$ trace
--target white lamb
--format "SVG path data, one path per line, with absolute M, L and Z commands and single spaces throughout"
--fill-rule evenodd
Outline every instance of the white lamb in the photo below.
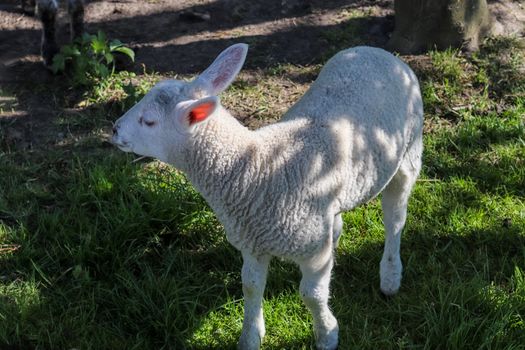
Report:
M 245 303 L 243 328 L 239 343 L 239 349 L 258 349 L 265 333 L 262 304 L 268 266 L 272 256 L 290 259 L 298 264 L 302 272 L 300 295 L 312 313 L 317 349 L 335 349 L 338 344 L 338 322 L 328 307 L 330 277 L 334 259 L 334 251 L 343 225 L 341 213 L 367 201 L 381 193 L 386 237 L 384 252 L 380 265 L 380 288 L 385 295 L 392 295 L 398 291 L 401 279 L 400 240 L 406 217 L 408 199 L 421 167 L 423 110 L 418 81 L 411 69 L 400 60 L 384 50 L 368 47 L 357 47 L 342 51 L 329 60 L 309 90 L 286 114 L 280 122 L 252 131 L 243 126 L 222 107 L 217 95 L 229 86 L 238 73 L 246 57 L 247 44 L 236 44 L 223 51 L 205 71 L 193 81 L 168 80 L 158 84 L 137 104 L 115 123 L 113 141 L 121 150 L 158 158 L 185 172 L 198 191 L 202 194 L 225 227 L 229 242 L 241 252 L 243 257 L 242 280 Z

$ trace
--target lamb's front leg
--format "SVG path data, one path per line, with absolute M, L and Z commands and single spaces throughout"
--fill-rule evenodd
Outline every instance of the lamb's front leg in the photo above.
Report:
M 329 293 L 329 286 L 333 261 L 332 248 L 330 244 L 322 256 L 313 257 L 300 263 L 300 268 L 302 272 L 302 277 L 300 285 L 300 291 L 302 299 L 312 314 L 313 320 L 314 330 L 316 338 L 316 346 L 318 350 L 333 350 L 337 348 L 338 344 L 338 322 L 330 310 L 328 305 Z
M 263 295 L 265 287 L 268 267 L 271 257 L 266 255 L 262 256 L 254 256 L 243 251 L 242 283 L 244 296 L 244 316 L 242 332 L 239 342 L 239 349 L 244 350 L 259 349 L 265 334 L 265 330 L 262 306 Z

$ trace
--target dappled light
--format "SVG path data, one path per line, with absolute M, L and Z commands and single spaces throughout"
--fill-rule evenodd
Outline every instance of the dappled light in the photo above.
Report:
M 409 86 L 410 78 L 400 69 L 384 70 L 384 79 L 369 79 L 371 93 L 361 96 L 362 86 L 350 85 L 342 92 L 328 84 L 321 94 L 306 93 L 330 57 L 340 50 L 359 45 L 385 47 L 394 28 L 393 1 L 277 0 L 250 2 L 239 0 L 86 1 L 85 23 L 88 33 L 103 32 L 109 40 L 117 39 L 135 51 L 136 62 L 129 66 L 116 62 L 115 71 L 84 86 L 74 85 L 68 72 L 56 75 L 44 68 L 40 52 L 41 26 L 29 7 L 23 10 L 18 0 L 6 0 L 0 4 L 0 314 L 0 349 L 235 349 L 241 333 L 244 306 L 241 273 L 243 258 L 229 241 L 213 200 L 206 202 L 191 182 L 205 184 L 216 169 L 228 203 L 250 203 L 238 224 L 250 226 L 259 248 L 276 246 L 261 233 L 268 229 L 268 220 L 250 220 L 266 209 L 269 218 L 287 218 L 277 207 L 285 203 L 309 220 L 309 204 L 340 196 L 341 209 L 357 208 L 343 213 L 343 231 L 336 248 L 328 305 L 339 323 L 339 349 L 387 349 L 391 348 L 460 349 L 470 348 L 519 349 L 525 342 L 525 82 L 523 29 L 510 37 L 491 37 L 481 44 L 480 50 L 469 54 L 453 49 L 398 57 L 412 68 L 420 82 L 424 108 L 423 167 L 408 203 L 408 216 L 401 240 L 403 277 L 398 294 L 387 298 L 381 293 L 379 272 L 385 237 L 380 191 L 396 169 L 409 132 L 374 119 L 380 114 L 391 116 L 392 104 L 387 97 L 400 93 L 385 82 L 394 77 Z M 264 160 L 246 176 L 211 167 L 194 179 L 160 161 L 119 151 L 109 140 L 116 120 L 144 97 L 157 82 L 167 79 L 191 80 L 206 68 L 223 49 L 240 42 L 250 45 L 245 68 L 229 88 L 219 95 L 221 102 L 246 129 L 238 149 L 228 143 L 223 151 L 238 155 L 231 167 L 244 168 L 256 159 Z M 267 331 L 261 349 L 315 349 L 312 317 L 300 295 L 301 269 L 293 262 L 274 258 L 270 263 L 263 305 Z M 328 116 L 331 100 L 320 95 L 352 100 L 357 107 L 374 98 L 366 121 L 347 118 L 361 111 L 336 109 Z M 498 20 L 524 16 L 515 0 L 488 1 Z M 57 20 L 57 40 L 60 45 L 69 43 L 68 16 L 63 0 Z M 407 107 L 401 114 L 414 113 L 419 93 L 415 87 L 402 95 Z M 251 181 L 262 173 L 262 182 L 280 190 L 272 197 Z M 276 240 L 297 251 L 298 242 L 293 235 L 280 234 Z M 357 176 L 348 175 L 349 162 L 361 165 Z M 306 110 L 317 110 L 317 123 L 311 123 Z M 234 183 L 253 184 L 237 192 Z M 291 195 L 291 188 L 301 188 L 299 199 Z M 254 136 L 257 148 L 244 135 Z M 376 170 L 383 167 L 390 169 L 385 175 Z M 306 229 L 296 223 L 295 232 Z

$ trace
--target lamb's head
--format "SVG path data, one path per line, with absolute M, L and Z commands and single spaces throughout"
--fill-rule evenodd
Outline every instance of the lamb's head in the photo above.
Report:
M 236 44 L 224 50 L 206 70 L 192 81 L 168 80 L 158 83 L 139 102 L 114 123 L 112 142 L 124 151 L 157 158 L 163 161 L 174 161 L 178 158 L 177 153 L 185 147 L 193 136 L 196 129 L 215 115 L 220 102 L 217 95 L 229 86 L 240 70 L 246 57 L 248 46 L 244 44 Z

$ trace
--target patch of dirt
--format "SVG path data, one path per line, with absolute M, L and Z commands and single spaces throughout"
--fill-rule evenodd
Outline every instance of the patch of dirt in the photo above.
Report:
M 244 70 L 250 72 L 287 63 L 303 65 L 320 63 L 341 48 L 361 44 L 384 47 L 394 26 L 393 0 L 276 0 L 256 1 L 234 0 L 93 0 L 86 2 L 86 30 L 92 34 L 102 29 L 109 38 L 118 38 L 136 51 L 136 63 L 133 69 L 140 74 L 143 70 L 159 72 L 168 76 L 178 74 L 195 74 L 206 68 L 221 50 L 234 43 L 245 42 L 251 46 Z M 68 115 L 64 110 L 68 105 L 68 96 L 80 93 L 64 86 L 64 77 L 53 75 L 43 67 L 40 57 L 41 26 L 37 18 L 23 11 L 18 0 L 0 1 L 0 97 L 6 95 L 16 96 L 16 104 L 7 104 L 0 100 L 0 126 L 5 129 L 0 135 L 6 141 L 34 147 L 56 141 L 61 135 L 53 126 L 53 121 L 58 115 L 74 118 L 75 114 Z M 498 17 L 505 23 L 512 17 L 522 21 L 524 12 L 516 13 L 522 6 L 513 0 L 491 1 L 491 6 L 499 13 Z M 60 45 L 68 42 L 68 20 L 66 10 L 62 7 L 57 22 L 57 36 Z
M 494 0 L 489 2 L 489 9 L 492 15 L 493 21 L 493 27 L 492 31 L 494 35 L 514 35 L 523 36 L 525 31 L 525 3 L 521 0 L 508 1 Z

